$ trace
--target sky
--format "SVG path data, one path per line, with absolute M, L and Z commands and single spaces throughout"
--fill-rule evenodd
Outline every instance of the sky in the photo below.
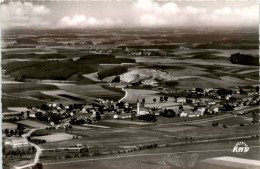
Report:
M 107 2 L 101 1 L 43 1 L 31 2 L 5 1 L 1 6 L 1 26 L 3 29 L 18 28 L 47 28 L 51 29 L 70 28 L 102 28 L 125 27 L 202 27 L 258 27 L 259 23 L 259 5 L 257 0 L 241 1 L 230 2 L 222 0 L 217 2 L 195 1 L 167 1 L 167 2 L 147 0 L 121 1 L 112 0 Z

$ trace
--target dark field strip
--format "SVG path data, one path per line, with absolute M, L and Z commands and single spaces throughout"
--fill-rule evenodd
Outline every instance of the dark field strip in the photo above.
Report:
M 7 94 L 22 92 L 36 90 L 54 90 L 58 89 L 57 86 L 45 84 L 29 83 L 19 83 L 17 84 L 2 84 L 2 92 L 5 93 L 9 93 Z
M 72 96 L 65 94 L 59 94 L 59 96 L 60 96 L 71 99 L 77 101 L 83 101 L 84 99 L 78 97 Z
M 27 107 L 38 106 L 46 102 L 34 100 L 23 98 L 19 98 L 6 96 L 2 96 L 2 112 L 9 112 L 11 111 L 6 108 L 11 107 Z

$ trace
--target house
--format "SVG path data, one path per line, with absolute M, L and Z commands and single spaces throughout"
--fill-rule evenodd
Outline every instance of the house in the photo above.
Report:
M 147 79 L 149 80 L 145 80 L 141 82 L 143 83 L 141 84 L 149 86 L 155 86 L 153 87 L 158 86 L 158 82 L 157 82 L 153 80 Z
M 183 111 L 180 113 L 180 117 L 187 117 L 188 115 L 188 113 Z
M 124 108 L 128 108 L 129 107 L 129 103 L 127 102 L 124 103 Z
M 186 98 L 184 97 L 178 97 L 177 100 L 178 103 L 186 103 Z
M 119 115 L 117 114 L 116 114 L 112 117 L 115 119 L 130 119 L 131 117 L 132 116 L 127 113 L 123 113 Z
M 210 101 L 209 103 L 208 101 L 208 105 L 215 105 L 217 103 L 214 101 Z
M 115 119 L 118 119 L 119 117 L 120 116 L 116 114 L 112 117 Z
M 225 100 L 230 100 L 231 96 L 232 95 L 227 94 L 229 95 L 225 95 Z
M 140 115 L 144 115 L 148 113 L 149 115 L 149 112 L 143 111 L 141 110 L 139 114 Z
M 203 114 L 205 112 L 206 108 L 207 107 L 200 107 L 195 111 L 197 111 Z
M 75 144 L 75 147 L 80 148 L 84 146 L 81 144 Z
M 79 112 L 82 113 L 87 114 L 89 112 L 84 108 Z
M 196 103 L 196 99 L 194 98 L 188 98 L 187 97 L 186 102 L 190 104 L 195 104 Z
M 198 117 L 203 116 L 203 112 L 202 114 L 201 112 L 197 110 L 197 111 L 189 113 L 188 116 L 189 117 Z
M 219 112 L 219 108 L 217 107 L 213 107 L 213 112 L 215 113 Z

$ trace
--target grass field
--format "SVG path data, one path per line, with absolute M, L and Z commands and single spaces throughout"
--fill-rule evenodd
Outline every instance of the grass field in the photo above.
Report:
M 161 128 L 157 129 L 157 131 L 168 132 L 170 133 L 178 131 L 182 131 L 187 130 L 194 129 L 197 127 L 191 126 L 175 126 L 173 127 L 169 127 Z
M 13 129 L 17 129 L 17 125 L 13 124 L 14 123 L 3 122 L 2 125 L 2 129 L 9 129 L 9 130 Z
M 47 143 L 42 145 L 43 147 L 48 148 L 52 148 L 53 146 L 62 147 L 74 146 L 76 144 L 86 144 L 90 146 L 95 147 L 102 146 L 104 151 L 119 146 L 136 146 L 142 144 L 162 144 L 176 142 L 184 142 L 186 137 L 191 138 L 192 136 L 192 140 L 212 139 L 217 138 L 224 138 L 242 136 L 253 135 L 258 134 L 257 127 L 258 129 L 259 125 L 241 126 L 234 127 L 230 128 L 223 128 L 221 124 L 219 127 L 213 127 L 211 122 L 206 121 L 201 124 L 172 124 L 168 122 L 164 124 L 157 125 L 153 123 L 146 125 L 132 124 L 127 122 L 119 123 L 114 123 L 115 120 L 106 122 L 106 121 L 99 122 L 94 125 L 106 126 L 110 127 L 109 129 L 97 128 L 91 128 L 87 127 L 86 129 L 76 128 L 72 128 L 68 133 L 72 135 L 77 135 L 82 137 L 71 142 L 70 140 L 60 141 L 58 145 L 54 143 Z
M 70 134 L 64 133 L 54 133 L 54 134 L 43 136 L 32 137 L 32 138 L 37 139 L 43 139 L 47 141 L 45 142 L 54 142 L 68 140 L 73 139 L 73 136 L 75 136 Z
M 85 96 L 95 97 L 104 96 L 114 96 L 119 94 L 119 93 L 104 89 L 100 84 L 91 84 L 89 85 L 79 85 L 65 86 L 61 86 L 60 88 L 69 92 L 74 93 Z
M 156 99 L 156 104 L 161 104 L 159 103 L 160 99 L 160 95 L 157 91 L 141 89 L 125 89 L 128 93 L 126 98 L 123 101 L 132 103 L 136 103 L 137 99 L 139 99 L 140 103 L 144 97 L 145 99 L 145 103 L 149 104 L 150 103 L 154 103 L 153 100 L 155 97 Z M 168 100 L 168 102 L 173 102 L 175 99 L 173 97 L 169 97 Z
M 20 83 L 16 84 L 16 83 L 9 84 L 3 83 L 2 86 L 2 92 L 5 93 L 11 94 L 12 93 L 16 93 L 35 90 L 41 91 L 44 90 L 53 90 L 57 89 L 57 87 L 53 85 L 45 84 L 33 83 L 27 82 L 25 83 Z
M 35 128 L 44 128 L 48 127 L 48 125 L 34 121 L 30 120 L 24 120 L 16 122 L 22 124 Z
M 2 96 L 2 110 L 3 114 L 5 112 L 10 112 L 10 110 L 8 110 L 8 107 L 27 107 L 38 106 L 44 103 L 45 103 L 45 102 L 34 100 L 22 98 L 12 97 L 6 96 Z
M 132 127 L 136 127 L 144 125 L 151 125 L 151 123 L 141 122 L 126 120 L 103 120 L 103 121 L 96 123 L 99 125 L 101 125 L 109 127 L 117 128 Z
M 249 152 L 242 156 L 232 152 L 232 150 L 237 141 L 233 141 L 229 142 L 219 142 L 215 143 L 213 148 L 212 143 L 200 144 L 195 144 L 179 146 L 148 150 L 146 150 L 115 156 L 109 157 L 105 157 L 107 156 L 99 157 L 80 158 L 77 162 L 76 159 L 70 160 L 59 160 L 43 161 L 44 168 L 49 169 L 60 168 L 64 167 L 80 169 L 81 168 L 101 169 L 105 167 L 105 168 L 110 169 L 119 169 L 123 168 L 130 169 L 134 168 L 151 169 L 169 169 L 174 168 L 178 169 L 185 168 L 202 168 L 200 161 L 209 158 L 225 156 L 230 156 L 234 157 L 259 160 L 259 148 L 251 148 Z M 253 146 L 258 144 L 257 140 L 245 140 L 249 145 Z
M 59 102 L 66 103 L 71 103 L 71 101 L 82 103 L 84 103 L 91 100 L 94 100 L 94 98 L 92 98 L 85 96 L 73 93 L 63 90 L 56 90 L 54 91 L 43 91 L 42 93 L 49 96 L 58 98 L 61 101 Z M 74 99 L 77 98 L 79 99 Z
M 100 81 L 102 80 L 98 79 L 97 72 L 93 73 L 82 75 L 85 77 L 95 82 L 102 82 Z
M 218 122 L 220 124 L 224 124 L 229 126 L 229 125 L 231 126 L 236 125 L 247 124 L 251 123 L 251 120 L 246 119 L 242 117 L 232 117 L 230 118 L 229 118 L 221 120 L 217 120 L 216 122 Z

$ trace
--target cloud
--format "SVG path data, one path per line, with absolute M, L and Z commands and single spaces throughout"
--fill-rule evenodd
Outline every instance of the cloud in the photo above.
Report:
M 93 6 L 89 5 L 81 8 L 84 9 L 79 12 L 74 3 L 72 3 L 70 7 L 63 8 L 61 9 L 57 6 L 47 3 L 43 5 L 38 5 L 31 2 L 10 2 L 1 6 L 1 20 L 2 28 L 17 28 L 21 27 L 32 28 L 73 28 L 118 27 L 172 27 L 217 26 L 219 27 L 226 26 L 242 27 L 247 26 L 258 26 L 258 4 L 252 5 L 254 6 L 228 7 L 223 5 L 208 8 L 202 1 L 202 6 L 188 6 L 180 3 L 168 2 L 158 2 L 150 0 L 137 0 L 139 1 L 127 2 L 117 2 L 123 4 L 113 5 L 114 2 L 111 2 L 113 9 L 107 7 L 106 5 L 100 6 L 93 2 Z M 49 4 L 51 8 L 47 8 Z
M 50 25 L 50 21 L 46 18 L 51 14 L 50 9 L 42 5 L 36 5 L 30 2 L 11 2 L 7 4 L 2 4 L 1 9 L 2 13 L 1 14 L 2 27 L 5 28 L 16 27 L 14 28 L 25 27 L 46 27 Z
M 140 26 L 174 26 L 178 27 L 187 26 L 238 26 L 258 26 L 258 5 L 253 6 L 249 7 L 235 8 L 232 9 L 228 7 L 224 7 L 212 10 L 208 9 L 189 6 L 179 6 L 173 2 L 160 3 L 150 0 L 139 0 L 133 4 L 133 13 L 135 13 L 135 19 L 136 23 Z
M 121 24 L 121 20 L 117 20 L 113 21 L 111 19 L 107 18 L 102 19 L 98 19 L 94 17 L 88 17 L 82 14 L 83 15 L 66 16 L 60 19 L 60 20 L 56 26 L 56 27 L 61 28 L 74 27 L 79 28 L 96 27 L 112 27 Z

